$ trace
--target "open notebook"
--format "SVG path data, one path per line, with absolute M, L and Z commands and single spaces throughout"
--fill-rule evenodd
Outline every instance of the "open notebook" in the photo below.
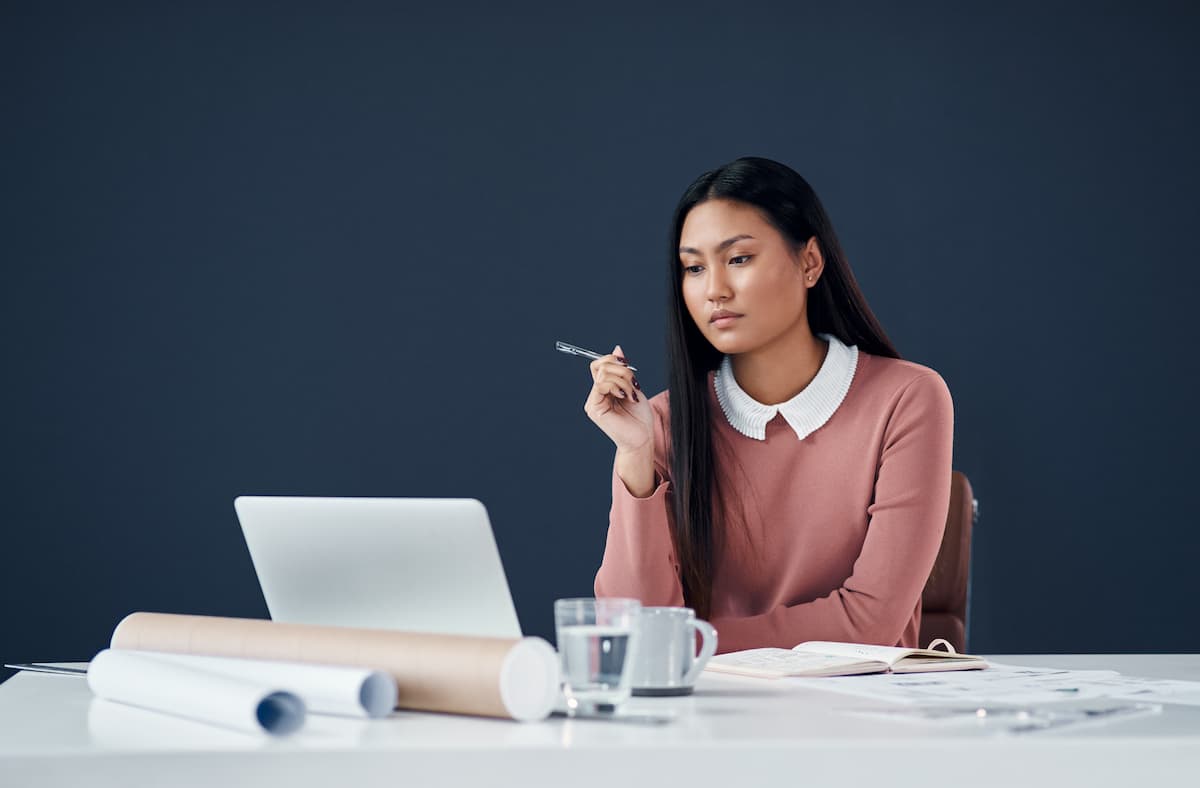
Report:
M 976 656 L 956 653 L 951 645 L 943 639 L 936 639 L 925 649 L 914 649 L 846 643 L 817 641 L 804 642 L 791 649 L 777 648 L 760 648 L 727 653 L 712 657 L 704 669 L 711 671 L 769 678 L 779 678 L 791 676 L 838 676 L 886 672 L 907 673 L 979 669 L 988 667 L 986 660 Z M 948 651 L 936 650 L 937 645 L 944 645 Z

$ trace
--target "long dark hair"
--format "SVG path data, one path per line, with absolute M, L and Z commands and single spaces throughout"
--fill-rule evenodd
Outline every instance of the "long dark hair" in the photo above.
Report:
M 745 156 L 700 176 L 686 189 L 673 215 L 668 256 L 668 341 L 672 496 L 672 536 L 679 564 L 684 600 L 703 618 L 710 617 L 715 527 L 724 526 L 713 506 L 714 497 L 723 511 L 729 486 L 716 471 L 713 427 L 707 383 L 708 373 L 719 367 L 723 355 L 707 341 L 691 318 L 682 297 L 682 267 L 678 256 L 682 226 L 690 210 L 706 200 L 725 199 L 755 207 L 796 251 L 814 236 L 825 260 L 824 271 L 808 297 L 808 323 L 814 334 L 827 333 L 864 352 L 894 358 L 900 357 L 870 309 L 855 280 L 827 214 L 809 183 L 791 168 L 766 158 Z

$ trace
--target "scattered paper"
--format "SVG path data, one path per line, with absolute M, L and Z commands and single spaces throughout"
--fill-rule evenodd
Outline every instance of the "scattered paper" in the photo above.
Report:
M 1171 680 L 1118 676 L 1111 679 L 1100 679 L 1095 682 L 1098 688 L 1104 689 L 1107 696 L 1122 699 L 1161 703 L 1200 706 L 1200 682 L 1193 681 Z
M 1024 706 L 1062 701 L 1107 698 L 1155 703 L 1200 705 L 1200 682 L 1127 677 L 1110 670 L 1069 670 L 1015 666 L 992 663 L 986 670 L 919 674 L 874 674 L 865 676 L 812 678 L 793 677 L 783 680 L 798 685 L 895 703 L 912 704 L 960 703 L 977 706 L 995 705 Z
M 1160 713 L 1162 708 L 1161 704 L 1106 700 L 1094 700 L 1070 705 L 1059 704 L 1052 706 L 1003 706 L 983 707 L 971 705 L 937 705 L 856 709 L 845 710 L 850 714 L 913 722 L 962 727 L 966 726 L 995 733 L 1022 734 L 1059 730 L 1067 727 L 1092 726 L 1130 718 Z
M 912 704 L 923 703 L 1015 704 L 1022 705 L 1066 700 L 1112 696 L 1097 681 L 1118 678 L 1116 671 L 1074 671 L 1032 668 L 1011 668 L 1007 666 L 994 666 L 984 670 L 911 674 L 876 674 L 864 676 L 824 678 L 790 678 L 786 681 L 817 689 L 822 689 L 892 702 Z

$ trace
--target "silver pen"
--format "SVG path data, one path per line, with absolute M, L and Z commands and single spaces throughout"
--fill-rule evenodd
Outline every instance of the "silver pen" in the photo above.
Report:
M 86 676 L 88 672 L 86 668 L 79 668 L 42 663 L 24 663 L 20 664 L 4 664 L 3 667 L 15 670 L 66 675 Z
M 560 341 L 556 341 L 555 345 L 557 350 L 564 353 L 581 356 L 594 360 L 604 357 L 601 354 Z M 636 372 L 637 368 L 630 365 L 625 365 L 632 371 Z

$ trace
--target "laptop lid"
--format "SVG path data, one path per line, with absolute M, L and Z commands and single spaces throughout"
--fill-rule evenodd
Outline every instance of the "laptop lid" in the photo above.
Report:
M 476 499 L 372 498 L 328 498 L 272 496 L 240 496 L 233 501 L 271 618 L 283 622 L 487 636 L 517 637 L 522 634 L 485 506 Z

